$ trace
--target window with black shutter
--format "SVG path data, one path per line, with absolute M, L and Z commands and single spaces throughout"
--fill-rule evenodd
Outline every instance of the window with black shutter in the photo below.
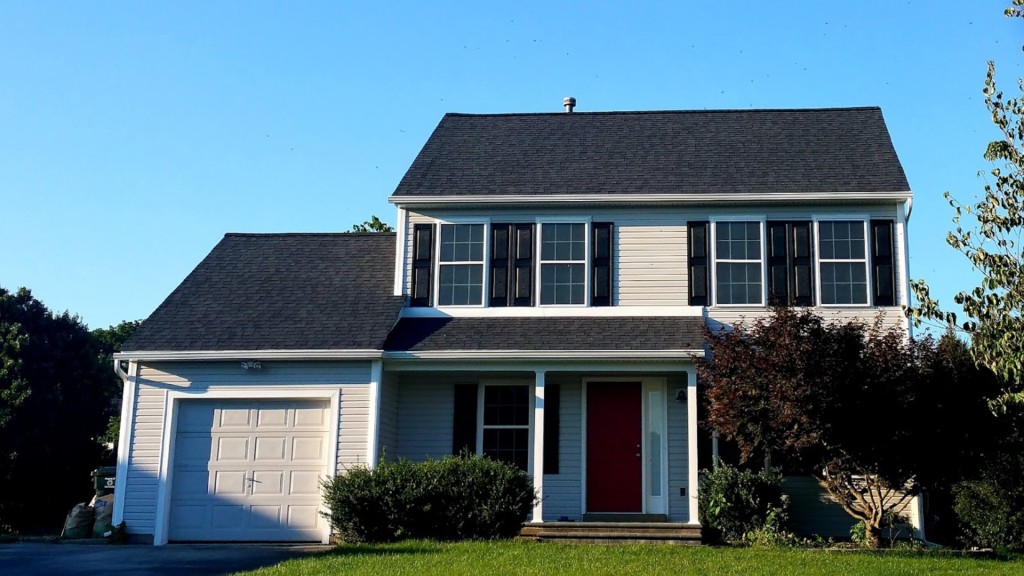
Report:
M 413 252 L 410 306 L 426 307 L 431 305 L 432 286 L 433 254 L 433 224 L 415 224 L 413 228 Z
M 613 232 L 612 223 L 593 223 L 592 227 L 591 260 L 592 271 L 591 306 L 610 306 L 612 302 L 612 266 Z
M 708 296 L 709 289 L 708 270 L 708 222 L 689 222 L 688 227 L 689 283 L 689 305 L 694 306 L 706 306 L 710 304 Z
M 896 299 L 894 264 L 894 221 L 882 220 L 872 220 L 871 225 L 871 262 L 873 281 L 873 301 L 875 306 L 896 306 Z

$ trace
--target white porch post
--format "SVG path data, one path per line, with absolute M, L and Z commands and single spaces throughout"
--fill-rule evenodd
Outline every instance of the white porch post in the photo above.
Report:
M 371 372 L 368 395 L 368 404 L 367 453 L 367 466 L 372 469 L 377 466 L 380 453 L 379 440 L 380 418 L 380 404 L 382 380 L 382 360 L 374 360 L 371 364 Z
M 698 505 L 698 471 L 697 390 L 697 383 L 696 370 L 693 368 L 688 371 L 687 400 L 688 476 L 688 485 L 689 524 L 699 524 Z
M 542 512 L 544 491 L 543 486 L 544 460 L 544 403 L 545 373 L 542 369 L 535 371 L 534 404 L 533 421 L 534 419 L 532 472 L 534 486 L 537 498 L 533 511 L 533 522 L 543 522 Z

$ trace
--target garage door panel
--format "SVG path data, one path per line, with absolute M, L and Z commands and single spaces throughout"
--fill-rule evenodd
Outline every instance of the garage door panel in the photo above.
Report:
M 214 421 L 214 414 L 215 406 L 211 404 L 204 404 L 192 407 L 189 411 L 182 411 L 178 414 L 177 423 L 177 429 L 179 433 L 197 432 L 204 433 L 209 433 L 212 428 Z
M 198 506 L 180 505 L 172 508 L 170 520 L 171 525 L 183 529 L 192 529 L 201 528 L 208 523 L 206 516 L 207 510 L 207 506 Z
M 215 529 L 234 528 L 245 526 L 249 523 L 246 522 L 246 515 L 247 506 L 243 505 L 216 505 L 211 507 L 211 528 Z
M 283 406 L 275 408 L 259 409 L 257 417 L 257 426 L 263 429 L 274 427 L 283 428 L 288 425 L 288 416 L 289 410 Z
M 322 429 L 326 427 L 327 419 L 327 410 L 321 407 L 301 407 L 294 410 L 294 428 L 311 428 Z
M 205 470 L 179 470 L 175 472 L 174 480 L 174 485 L 175 495 L 184 498 L 197 495 L 206 495 L 209 491 L 209 473 Z
M 294 528 L 315 528 L 320 520 L 319 510 L 317 506 L 309 506 L 293 505 L 288 507 L 288 513 L 287 526 Z
M 250 436 L 244 437 L 224 437 L 218 438 L 218 443 L 216 457 L 216 462 L 247 461 L 249 457 L 249 448 Z
M 213 493 L 218 496 L 246 496 L 246 471 L 242 470 L 228 470 L 224 471 L 214 471 L 214 488 Z
M 324 456 L 324 439 L 321 435 L 320 437 L 299 437 L 293 438 L 292 447 L 292 462 L 299 462 L 322 461 Z
M 219 410 L 218 428 L 227 430 L 234 429 L 247 429 L 251 428 L 253 423 L 252 412 L 250 409 L 240 407 L 234 408 L 230 407 L 226 407 Z
M 249 527 L 255 529 L 276 529 L 280 527 L 282 523 L 281 513 L 282 509 L 282 505 L 253 505 L 250 510 L 250 518 Z
M 305 541 L 321 539 L 326 521 L 320 515 L 320 479 L 327 470 L 327 433 L 331 428 L 325 401 L 212 401 L 199 400 L 181 402 L 178 422 L 186 427 L 179 427 L 176 437 L 171 492 L 170 540 L 244 541 Z
M 252 496 L 260 496 L 273 495 L 275 496 L 284 495 L 283 489 L 285 472 L 281 470 L 273 471 L 255 471 L 253 477 Z
M 284 436 L 257 436 L 255 446 L 255 459 L 256 463 L 276 462 L 280 463 L 286 461 L 286 450 L 288 437 Z
M 315 495 L 319 494 L 320 473 L 313 471 L 291 471 L 290 475 L 289 490 L 289 494 L 294 495 Z
M 187 467 L 192 466 L 206 468 L 212 453 L 212 440 L 208 429 L 203 435 L 197 436 L 193 434 L 180 434 L 175 442 L 176 466 Z

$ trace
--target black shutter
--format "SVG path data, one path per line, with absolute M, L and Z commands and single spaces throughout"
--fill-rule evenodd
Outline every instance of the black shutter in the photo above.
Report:
M 592 223 L 592 285 L 591 306 L 610 306 L 612 302 L 612 271 L 613 227 L 612 223 Z
M 794 222 L 792 226 L 792 230 L 789 234 L 790 243 L 790 255 L 792 271 L 791 276 L 791 299 L 793 304 L 799 306 L 813 306 L 815 302 L 814 294 L 813 253 L 814 248 L 812 239 L 811 222 Z
M 710 306 L 709 295 L 708 254 L 708 222 L 688 222 L 689 285 L 689 304 L 693 306 Z
M 769 303 L 787 305 L 791 303 L 789 264 L 789 236 L 787 232 L 793 228 L 790 224 L 783 222 L 771 222 L 767 223 L 768 243 L 768 285 Z
M 511 270 L 509 265 L 510 245 L 510 224 L 492 224 L 491 258 L 491 292 L 489 306 L 494 307 L 503 307 L 509 305 L 509 294 Z
M 787 305 L 810 306 L 814 305 L 813 284 L 813 248 L 811 238 L 811 222 L 767 222 L 768 240 L 768 285 L 770 302 Z
M 514 259 L 510 287 L 513 291 L 510 296 L 512 306 L 533 306 L 533 277 L 534 263 L 533 259 L 534 247 L 534 224 L 516 224 L 511 226 L 511 234 L 510 257 Z
M 454 389 L 454 407 L 453 430 L 452 453 L 456 455 L 467 449 L 472 454 L 476 453 L 477 410 L 478 400 L 477 384 L 455 384 Z
M 432 288 L 433 224 L 415 224 L 413 228 L 413 245 L 412 280 L 410 306 L 416 306 L 423 307 L 430 306 Z
M 544 389 L 544 451 L 543 474 L 559 474 L 559 435 L 560 417 L 560 386 L 556 384 L 545 384 Z
M 875 306 L 896 306 L 896 299 L 894 268 L 894 232 L 894 226 L 892 221 L 884 220 L 872 221 L 871 222 L 871 264 L 873 280 L 873 297 Z

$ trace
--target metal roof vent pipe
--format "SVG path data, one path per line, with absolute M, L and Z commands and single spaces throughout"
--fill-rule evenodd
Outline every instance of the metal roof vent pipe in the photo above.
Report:
M 566 97 L 563 99 L 563 103 L 566 113 L 572 113 L 576 104 L 576 99 L 573 97 Z

